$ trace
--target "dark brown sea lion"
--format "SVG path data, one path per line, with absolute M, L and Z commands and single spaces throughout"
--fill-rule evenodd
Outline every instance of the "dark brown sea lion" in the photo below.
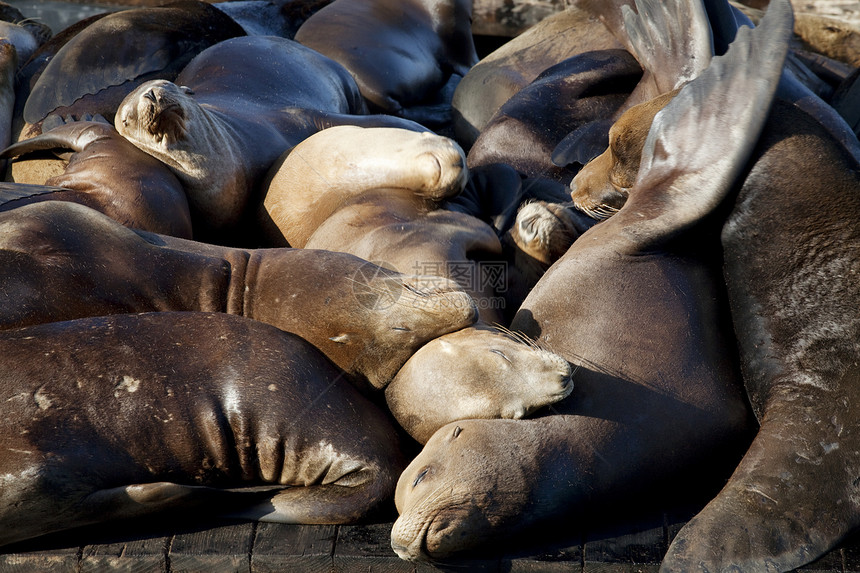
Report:
M 858 494 L 860 437 L 856 431 L 860 413 L 860 326 L 857 252 L 860 247 L 860 156 L 850 154 L 814 117 L 780 101 L 773 109 L 749 171 L 739 191 L 722 232 L 726 279 L 746 388 L 761 426 L 756 438 L 723 491 L 681 530 L 670 546 L 660 571 L 673 572 L 743 570 L 753 572 L 793 570 L 822 556 L 860 525 Z M 822 208 L 823 202 L 839 208 Z
M 266 172 L 280 155 L 320 129 L 340 123 L 393 125 L 421 130 L 427 130 L 406 120 L 389 116 L 367 116 L 365 104 L 352 78 L 341 65 L 289 39 L 263 36 L 229 39 L 204 51 L 183 70 L 175 82 L 155 81 L 143 84 L 124 100 L 117 113 L 116 127 L 120 134 L 170 167 L 185 186 L 192 212 L 196 236 L 219 242 L 229 241 L 223 230 L 235 230 L 243 221 L 249 201 L 257 201 L 260 184 Z
M 359 521 L 391 498 L 396 480 L 404 462 L 394 427 L 383 412 L 344 381 L 343 373 L 320 352 L 299 337 L 250 319 L 218 313 L 154 313 L 81 319 L 0 332 L 2 367 L 0 397 L 4 410 L 0 430 L 4 444 L 0 462 L 0 545 L 79 526 L 185 508 L 208 515 L 228 513 L 252 519 L 292 523 L 347 523 Z
M 503 323 L 503 299 L 496 297 L 494 288 L 499 277 L 486 277 L 480 261 L 501 255 L 501 246 L 498 237 L 490 226 L 475 217 L 438 208 L 437 202 L 462 190 L 468 177 L 463 152 L 453 140 L 430 134 L 397 129 L 341 126 L 320 131 L 298 145 L 285 159 L 271 180 L 264 203 L 278 217 L 283 236 L 294 246 L 350 253 L 400 272 L 437 275 L 459 280 L 477 301 L 481 316 L 488 324 Z M 306 166 L 317 165 L 319 156 L 325 156 L 328 163 L 310 170 Z
M 455 139 L 468 151 L 489 120 L 503 104 L 521 89 L 533 81 L 545 70 L 567 59 L 585 52 L 622 48 L 621 44 L 609 33 L 599 20 L 585 11 L 575 7 L 569 7 L 563 11 L 546 18 L 492 52 L 473 66 L 458 85 L 452 100 Z
M 569 182 L 578 169 L 554 164 L 553 159 L 554 152 L 559 143 L 572 132 L 594 123 L 602 127 L 598 130 L 592 129 L 593 137 L 579 137 L 577 143 L 580 153 L 588 154 L 589 159 L 604 149 L 606 144 L 606 133 L 615 113 L 625 102 L 640 80 L 642 72 L 636 60 L 622 49 L 579 54 L 547 69 L 503 104 L 487 123 L 469 151 L 467 159 L 470 168 L 496 163 L 507 163 L 524 175 L 532 177 L 541 176 Z M 593 152 L 586 151 L 585 147 L 594 148 Z
M 678 489 L 725 473 L 740 453 L 752 424 L 741 386 L 719 272 L 715 228 L 703 222 L 719 195 L 727 193 L 746 162 L 776 89 L 791 32 L 791 9 L 788 1 L 774 1 L 766 19 L 757 30 L 743 29 L 725 56 L 714 58 L 709 68 L 686 86 L 655 120 L 646 146 L 642 171 L 629 201 L 617 215 L 585 232 L 535 286 L 511 325 L 571 361 L 575 369 L 573 393 L 544 416 L 528 420 L 466 420 L 440 428 L 401 476 L 394 499 L 401 514 L 392 530 L 392 547 L 403 559 L 439 559 L 494 541 L 522 536 L 528 531 L 554 521 L 591 520 L 609 511 L 618 520 L 657 498 L 678 495 Z M 682 135 L 695 146 L 673 145 Z
M 0 214 L 0 285 L 0 329 L 92 316 L 133 312 L 188 310 L 225 312 L 259 320 L 299 335 L 316 346 L 359 383 L 383 388 L 416 350 L 435 337 L 471 325 L 477 317 L 474 301 L 454 283 L 443 278 L 409 276 L 383 269 L 349 254 L 299 249 L 230 249 L 129 229 L 92 209 L 70 202 L 45 201 Z
M 142 230 L 190 239 L 192 235 L 191 219 L 184 190 L 180 182 L 165 165 L 150 155 L 140 150 L 120 135 L 107 122 L 85 121 L 67 124 L 7 148 L 0 156 L 15 157 L 41 151 L 52 151 L 59 154 L 71 153 L 63 173 L 49 178 L 21 182 L 58 187 L 64 190 L 51 193 L 39 193 L 30 197 L 18 196 L 13 200 L 0 204 L 0 210 L 7 210 L 33 201 L 54 200 L 74 201 L 98 210 L 124 225 Z
M 51 114 L 78 117 L 100 114 L 111 121 L 119 104 L 126 95 L 143 82 L 158 78 L 173 79 L 194 56 L 207 47 L 229 38 L 244 35 L 242 28 L 221 11 L 204 2 L 182 0 L 173 4 L 120 11 L 94 21 L 69 39 L 47 64 L 32 88 L 23 109 L 23 118 L 26 123 L 19 138 L 26 138 L 40 133 L 40 123 Z
M 353 75 L 362 94 L 376 111 L 397 115 L 402 114 L 404 109 L 419 103 L 442 89 L 453 73 L 462 77 L 478 60 L 471 33 L 471 2 L 463 0 L 371 0 L 364 2 L 336 0 L 313 15 L 301 26 L 295 36 L 297 41 L 339 62 Z
M 385 398 L 389 409 L 403 428 L 420 443 L 425 443 L 435 431 L 449 422 L 466 419 L 521 418 L 568 396 L 573 388 L 570 365 L 561 357 L 537 346 L 530 341 L 498 328 L 479 325 L 443 335 L 427 343 L 408 360 L 385 390 Z

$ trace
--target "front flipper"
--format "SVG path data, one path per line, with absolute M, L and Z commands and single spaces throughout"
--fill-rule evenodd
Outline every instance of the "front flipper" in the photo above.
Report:
M 86 497 L 80 505 L 86 516 L 81 524 L 107 521 L 113 519 L 135 518 L 183 508 L 196 508 L 205 506 L 208 514 L 224 514 L 234 508 L 239 510 L 256 505 L 262 499 L 270 498 L 286 488 L 282 486 L 266 486 L 242 488 L 220 488 L 186 485 L 169 482 L 154 482 L 156 483 L 133 484 L 98 491 Z
M 725 55 L 713 59 L 711 65 L 697 78 L 685 86 L 655 117 L 644 146 L 638 176 L 625 206 L 607 222 L 617 226 L 631 243 L 633 253 L 649 249 L 691 227 L 715 209 L 725 198 L 748 161 L 766 120 L 781 75 L 793 24 L 793 14 L 788 0 L 772 1 L 766 16 L 755 30 L 743 27 Z
M 0 211 L 8 210 L 24 204 L 26 200 L 36 197 L 42 197 L 56 193 L 67 193 L 71 190 L 60 187 L 32 184 L 5 182 L 0 182 Z

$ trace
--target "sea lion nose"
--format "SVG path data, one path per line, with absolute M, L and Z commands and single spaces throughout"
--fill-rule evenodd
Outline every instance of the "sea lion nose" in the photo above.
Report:
M 144 93 L 143 97 L 153 102 L 153 103 L 157 103 L 158 99 L 153 89 L 149 89 Z

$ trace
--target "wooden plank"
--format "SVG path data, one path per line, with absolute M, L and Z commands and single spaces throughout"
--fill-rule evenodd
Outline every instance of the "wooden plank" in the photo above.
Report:
M 79 573 L 146 573 L 167 572 L 167 544 L 170 538 L 158 537 L 152 537 L 133 541 L 85 546 L 82 551 Z
M 227 525 L 218 525 L 210 529 L 188 533 L 178 534 L 172 537 L 167 557 L 169 572 L 174 573 L 199 573 L 204 571 L 208 573 L 250 573 L 250 557 L 256 523 L 247 522 Z
M 73 551 L 48 550 L 6 554 L 0 556 L 0 573 L 30 573 L 38 571 L 76 571 L 79 562 L 77 549 Z
M 251 573 L 282 573 L 287 571 L 298 573 L 327 573 L 333 568 L 332 561 L 337 535 L 337 525 L 293 525 L 266 523 L 260 523 L 257 528 L 251 555 Z
M 584 544 L 580 543 L 569 547 L 561 548 L 529 556 L 519 557 L 509 560 L 501 560 L 501 570 L 512 573 L 566 573 L 579 572 L 583 570 Z

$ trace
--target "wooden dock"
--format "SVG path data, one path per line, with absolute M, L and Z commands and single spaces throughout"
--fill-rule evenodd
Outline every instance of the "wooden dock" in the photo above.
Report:
M 418 573 L 432 571 L 494 573 L 634 573 L 641 572 L 656 573 L 669 542 L 684 523 L 663 512 L 641 527 L 617 536 L 590 536 L 586 539 L 511 555 L 476 556 L 443 564 L 411 563 L 399 559 L 389 547 L 390 522 L 353 526 L 317 526 L 219 521 L 200 524 L 178 517 L 158 521 L 86 528 L 8 547 L 0 557 L 0 573 L 40 573 L 44 572 L 107 573 L 319 573 L 337 572 Z M 846 573 L 860 572 L 860 538 L 856 538 L 800 570 L 809 573 L 823 572 Z

